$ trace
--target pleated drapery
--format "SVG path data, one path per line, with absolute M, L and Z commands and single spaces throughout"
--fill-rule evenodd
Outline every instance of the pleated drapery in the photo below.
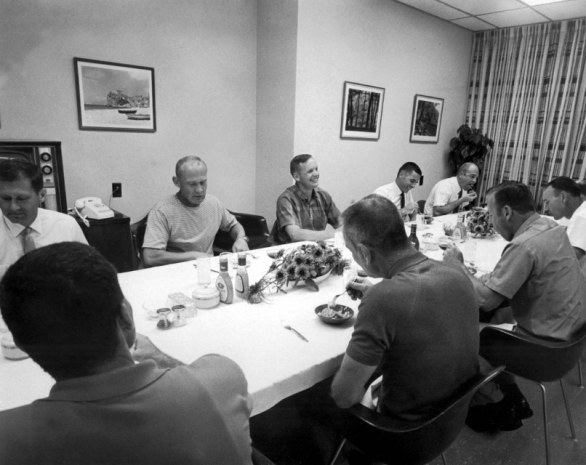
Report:
M 542 187 L 555 177 L 565 175 L 577 180 L 586 179 L 586 165 L 584 161 L 586 150 L 586 19 L 575 20 L 480 32 L 474 34 L 470 74 L 470 89 L 466 121 L 471 127 L 477 127 L 495 141 L 493 151 L 487 160 L 482 175 L 480 198 L 484 199 L 487 188 L 506 180 L 521 181 L 528 185 L 540 204 Z

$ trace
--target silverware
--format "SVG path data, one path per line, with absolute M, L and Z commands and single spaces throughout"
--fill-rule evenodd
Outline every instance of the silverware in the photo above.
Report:
M 335 309 L 335 301 L 341 296 L 346 293 L 346 290 L 344 290 L 344 291 L 334 296 L 330 302 L 328 303 L 327 307 L 331 309 Z
M 293 332 L 300 338 L 306 342 L 309 342 L 307 338 L 305 337 L 298 331 L 290 325 L 286 323 L 284 323 L 282 324 L 284 328 Z

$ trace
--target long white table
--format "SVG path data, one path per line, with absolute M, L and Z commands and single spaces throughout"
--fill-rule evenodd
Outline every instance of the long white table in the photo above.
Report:
M 156 327 L 157 321 L 149 318 L 143 308 L 145 301 L 163 306 L 169 293 L 182 292 L 190 296 L 197 283 L 197 274 L 193 261 L 177 264 L 118 274 L 123 292 L 133 307 L 137 331 L 149 337 L 164 352 L 187 364 L 207 353 L 219 353 L 236 361 L 244 371 L 254 403 L 253 415 L 263 412 L 287 397 L 311 386 L 335 373 L 341 361 L 352 332 L 353 319 L 341 326 L 326 325 L 313 313 L 316 306 L 327 302 L 343 289 L 342 276 L 331 276 L 321 283 L 319 293 L 302 286 L 269 297 L 269 301 L 252 305 L 235 296 L 233 305 L 222 304 L 210 310 L 201 310 L 183 327 L 161 330 Z M 16 407 L 46 396 L 53 383 L 52 378 L 41 370 L 32 360 L 12 361 L 0 357 L 0 410 Z M 506 241 L 498 237 L 476 240 L 476 265 L 481 272 L 491 270 L 499 258 Z M 251 282 L 255 282 L 268 270 L 271 260 L 263 249 L 252 251 L 254 255 L 249 271 Z M 455 223 L 455 215 L 435 218 L 432 225 L 420 227 L 418 233 L 421 242 L 424 234 L 443 235 L 443 222 Z M 303 341 L 292 332 L 282 328 L 285 320 L 303 334 L 310 342 Z M 345 295 L 337 300 L 357 311 L 358 304 Z M 442 250 L 424 252 L 432 258 L 441 260 Z M 219 269 L 216 257 L 211 268 Z M 466 243 L 459 244 L 466 255 Z

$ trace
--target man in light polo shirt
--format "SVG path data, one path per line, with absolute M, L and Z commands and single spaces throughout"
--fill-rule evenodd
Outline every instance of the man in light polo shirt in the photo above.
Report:
M 414 200 L 411 192 L 420 182 L 422 178 L 422 172 L 419 166 L 412 162 L 407 162 L 400 167 L 394 182 L 378 187 L 374 193 L 387 198 L 397 207 L 402 218 L 407 221 L 414 219 L 414 215 L 418 212 L 418 205 Z
M 473 163 L 464 163 L 458 170 L 457 175 L 440 181 L 433 187 L 426 201 L 425 210 L 425 214 L 436 216 L 444 215 L 457 212 L 467 208 L 471 202 L 475 200 L 477 196 L 476 192 L 472 190 L 477 181 L 479 174 L 479 167 Z
M 561 176 L 551 181 L 547 186 L 543 193 L 544 206 L 556 220 L 563 218 L 569 219 L 567 226 L 567 232 L 570 242 L 579 261 L 583 273 L 586 277 L 586 203 L 582 199 L 579 185 L 569 177 Z
M 215 196 L 207 195 L 207 166 L 201 158 L 194 156 L 186 156 L 177 162 L 173 182 L 180 189 L 176 194 L 162 200 L 153 207 L 148 217 L 143 246 L 144 263 L 148 266 L 156 266 L 186 261 L 213 254 L 213 241 L 219 229 L 229 232 L 234 241 L 232 249 L 235 253 L 248 250 L 248 244 L 243 227 Z
M 489 190 L 487 194 L 488 209 L 496 231 L 509 242 L 493 271 L 477 279 L 464 267 L 461 251 L 450 245 L 444 254 L 444 261 L 460 267 L 468 275 L 474 286 L 480 311 L 493 313 L 508 299 L 516 325 L 516 330 L 539 338 L 562 341 L 569 341 L 586 325 L 586 290 L 576 257 L 563 227 L 552 220 L 536 213 L 532 194 L 528 187 L 522 183 L 507 181 Z M 534 414 L 510 374 L 503 373 L 496 379 L 504 397 L 501 401 L 471 407 L 467 424 L 480 432 L 493 429 L 510 430 L 520 428 L 522 420 Z M 497 401 L 498 394 L 491 397 Z

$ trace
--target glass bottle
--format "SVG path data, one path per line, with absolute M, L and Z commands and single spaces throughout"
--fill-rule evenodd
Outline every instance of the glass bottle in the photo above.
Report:
M 238 254 L 238 267 L 237 272 L 235 278 L 235 289 L 238 296 L 245 299 L 248 297 L 249 291 L 249 278 L 247 270 L 247 258 L 246 254 Z
M 419 250 L 420 246 L 419 240 L 416 233 L 417 228 L 417 224 L 412 222 L 411 227 L 411 232 L 409 237 L 409 241 L 413 247 L 417 250 Z

